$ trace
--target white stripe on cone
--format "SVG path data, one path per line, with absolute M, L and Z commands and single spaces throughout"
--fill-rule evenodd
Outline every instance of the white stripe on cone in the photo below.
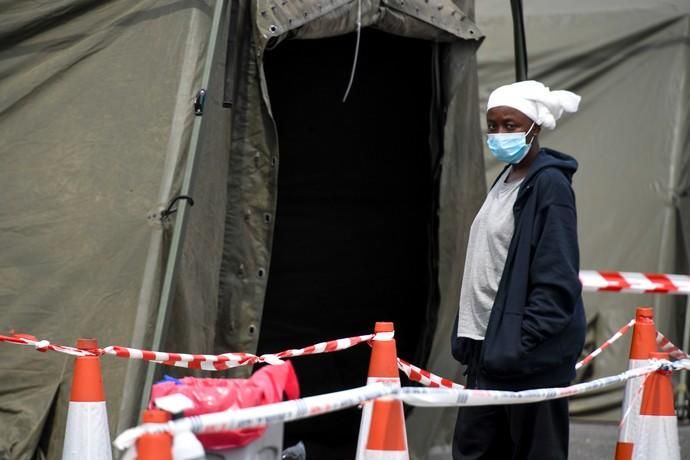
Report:
M 371 419 L 373 407 L 373 401 L 368 401 L 363 404 L 363 409 L 360 425 L 359 435 L 357 448 L 356 455 L 356 460 L 364 460 L 366 448 L 366 444 L 371 425 Z M 368 380 L 367 384 L 371 383 Z
M 381 451 L 367 450 L 365 459 L 370 460 L 409 460 L 409 454 L 405 451 Z
M 370 431 L 373 406 L 373 401 L 368 401 L 363 404 L 363 409 L 360 425 L 358 444 L 356 454 L 356 460 L 363 460 L 366 458 L 370 458 L 368 453 L 365 458 L 366 445 L 369 431 Z M 400 382 L 399 378 L 368 377 L 367 380 L 367 385 L 379 382 L 387 382 L 392 383 L 395 387 L 400 387 Z
M 408 460 L 409 456 L 407 451 L 395 452 L 397 451 L 375 451 L 366 448 L 368 437 L 370 431 L 373 407 L 373 401 L 368 401 L 363 404 L 363 410 L 360 427 L 356 456 L 356 460 Z M 367 381 L 367 385 L 379 382 L 386 382 L 391 383 L 396 387 L 400 388 L 400 378 L 372 377 L 368 377 Z M 379 400 L 390 400 L 396 398 L 384 397 Z
M 641 416 L 639 437 L 633 448 L 632 460 L 680 460 L 680 453 L 678 433 L 677 420 L 675 416 L 653 416 L 646 415 Z
M 111 460 L 112 456 L 106 406 L 105 401 L 99 402 L 70 402 L 69 406 L 62 460 Z
M 644 380 L 644 375 L 627 381 L 625 386 L 622 417 L 624 417 L 620 428 L 618 442 L 636 443 L 640 428 L 640 419 L 641 421 L 640 409 L 642 398 L 642 393 L 640 390 L 641 385 Z M 641 360 L 631 359 L 629 362 L 629 370 L 643 367 L 650 364 L 650 360 Z

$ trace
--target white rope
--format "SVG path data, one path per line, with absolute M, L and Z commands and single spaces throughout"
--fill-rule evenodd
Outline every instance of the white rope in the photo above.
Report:
M 361 12 L 362 0 L 358 0 L 357 32 L 355 52 L 354 58 L 349 81 L 347 88 L 342 101 L 344 103 L 348 96 L 352 86 L 355 74 L 357 64 L 358 60 L 358 56 L 360 43 L 361 29 Z
M 184 418 L 162 424 L 145 424 L 126 430 L 117 437 L 114 442 L 115 447 L 122 450 L 132 446 L 140 436 L 150 433 L 169 432 L 173 434 L 190 431 L 195 433 L 216 432 L 240 428 L 245 428 L 306 418 L 355 406 L 367 401 L 387 396 L 395 396 L 404 402 L 416 406 L 437 407 L 491 405 L 504 404 L 521 404 L 568 397 L 605 388 L 654 372 L 660 368 L 677 369 L 690 367 L 690 359 L 671 363 L 665 360 L 659 360 L 651 363 L 647 366 L 629 370 L 620 374 L 585 383 L 559 388 L 538 389 L 515 392 L 506 391 L 408 387 L 399 388 L 394 385 L 380 382 L 349 390 L 242 409 L 232 409 L 220 412 Z

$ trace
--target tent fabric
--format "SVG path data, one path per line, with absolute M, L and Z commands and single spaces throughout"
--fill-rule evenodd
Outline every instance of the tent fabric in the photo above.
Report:
M 241 66 L 247 70 L 238 83 L 238 96 L 234 109 L 231 154 L 236 159 L 231 161 L 228 176 L 228 200 L 224 254 L 221 270 L 219 302 L 219 323 L 226 327 L 216 335 L 216 347 L 220 350 L 236 349 L 250 351 L 256 350 L 270 264 L 270 249 L 273 243 L 273 221 L 276 215 L 278 171 L 280 160 L 262 59 L 266 47 L 272 47 L 285 38 L 315 38 L 353 31 L 356 27 L 357 3 L 330 12 L 286 35 L 278 35 L 284 29 L 276 28 L 276 34 L 270 36 L 271 26 L 281 24 L 276 20 L 263 22 L 262 3 L 258 1 L 256 9 L 248 12 L 257 24 L 251 40 L 244 43 Z M 448 346 L 449 325 L 455 311 L 464 254 L 464 240 L 475 211 L 483 200 L 484 181 L 476 100 L 476 83 L 474 54 L 482 37 L 469 18 L 462 13 L 463 21 L 476 32 L 468 33 L 472 40 L 456 40 L 443 49 L 442 66 L 439 71 L 443 135 L 443 163 L 437 173 L 440 181 L 438 239 L 440 300 L 437 314 L 429 319 L 429 327 L 436 328 L 431 353 L 431 369 L 461 379 L 459 368 L 452 360 Z M 454 414 L 453 409 L 445 411 L 444 426 L 440 418 L 442 410 L 413 411 L 409 419 L 411 452 L 423 459 L 433 440 L 440 436 L 447 442 L 451 428 L 446 427 Z M 388 23 L 373 23 L 371 6 L 379 3 L 362 1 L 362 23 L 378 28 Z M 393 32 L 419 29 L 418 19 L 409 19 L 409 27 L 396 27 Z M 471 13 L 473 2 L 457 2 L 464 13 Z M 426 428 L 431 424 L 439 428 L 433 435 Z M 414 33 L 415 38 L 429 38 L 428 34 Z M 396 13 L 399 19 L 405 16 Z
M 176 193 L 194 116 L 191 107 L 208 38 L 211 9 L 208 2 L 105 2 L 95 1 L 0 2 L 0 146 L 2 196 L 0 207 L 0 330 L 30 333 L 60 344 L 73 344 L 78 337 L 96 337 L 102 345 L 119 344 L 141 347 L 150 346 L 151 321 L 157 301 L 168 230 L 157 216 Z M 61 355 L 3 346 L 0 351 L 0 458 L 58 458 L 61 452 L 73 360 Z M 126 394 L 142 389 L 125 385 L 133 363 L 102 358 L 111 432 L 115 432 L 121 407 L 139 403 Z
M 66 345 L 83 336 L 95 336 L 101 343 L 150 348 L 175 217 L 161 220 L 161 212 L 180 191 L 194 118 L 191 104 L 198 88 L 208 45 L 214 2 L 197 0 L 121 2 L 62 0 L 35 3 L 0 0 L 0 122 L 3 200 L 0 206 L 0 293 L 3 331 L 27 332 Z M 284 36 L 262 34 L 257 17 L 258 2 L 243 0 L 239 4 L 241 47 L 238 54 L 236 90 L 232 111 L 221 109 L 225 46 L 217 46 L 197 161 L 197 176 L 190 191 L 196 203 L 190 210 L 163 349 L 199 353 L 255 351 L 270 264 L 279 159 L 276 136 L 263 69 L 263 52 Z M 482 168 L 480 150 L 464 151 L 478 145 L 472 84 L 476 84 L 473 55 L 482 35 L 466 14 L 473 2 L 439 2 L 447 16 L 432 16 L 426 1 L 410 0 L 421 12 L 407 10 L 395 2 L 361 1 L 367 24 L 391 33 L 443 42 L 442 89 L 443 160 L 439 244 L 444 258 L 440 265 L 449 293 L 457 270 L 452 251 L 461 252 L 455 226 L 468 227 L 472 214 L 464 212 L 464 197 L 454 187 L 473 193 L 484 185 L 482 175 L 463 167 Z M 11 428 L 0 431 L 0 458 L 58 458 L 61 454 L 72 363 L 71 358 L 2 346 L 0 353 L 4 378 L 0 383 L 0 425 Z M 141 404 L 144 363 L 102 358 L 112 435 L 136 422 Z M 359 2 L 331 2 L 339 7 L 290 30 L 288 38 L 314 38 L 355 30 Z M 305 6 L 329 3 L 304 1 Z
M 440 41 L 451 41 L 459 38 L 471 40 L 480 38 L 481 32 L 459 7 L 452 0 L 440 0 L 433 3 L 417 0 L 408 1 L 390 0 L 333 0 L 325 2 L 318 0 L 299 2 L 287 2 L 271 0 L 258 0 L 256 4 L 256 17 L 257 31 L 264 40 L 282 36 L 294 31 L 294 35 L 299 38 L 321 38 L 343 34 L 356 30 L 358 19 L 362 27 L 372 26 L 383 31 L 412 38 L 417 38 Z
M 69 345 L 81 336 L 96 336 L 100 343 L 150 347 L 174 218 L 161 222 L 160 213 L 179 192 L 194 118 L 191 108 L 206 54 L 214 2 L 197 0 L 120 2 L 81 0 L 30 2 L 0 0 L 0 145 L 2 201 L 0 205 L 0 330 L 30 333 Z M 491 181 L 498 166 L 481 149 L 481 109 L 491 88 L 514 80 L 512 34 L 508 2 L 489 0 L 478 3 L 475 26 L 473 1 L 436 1 L 442 14 L 435 16 L 426 1 L 353 0 L 286 2 L 292 9 L 281 9 L 275 2 L 240 0 L 239 43 L 236 89 L 232 111 L 221 109 L 225 48 L 217 47 L 198 156 L 197 174 L 191 192 L 196 204 L 191 208 L 163 349 L 199 353 L 256 350 L 269 272 L 276 210 L 279 150 L 262 61 L 265 50 L 291 38 L 314 39 L 355 31 L 361 6 L 362 26 L 436 42 L 435 112 L 442 133 L 431 135 L 432 169 L 438 182 L 438 308 L 428 320 L 435 331 L 428 363 L 417 363 L 438 374 L 461 381 L 460 369 L 450 356 L 448 336 L 456 308 L 468 228 L 485 194 L 484 162 Z M 579 207 L 582 268 L 636 271 L 688 272 L 690 255 L 689 5 L 683 0 L 535 1 L 525 5 L 530 75 L 554 88 L 568 88 L 584 96 L 581 110 L 544 136 L 544 144 L 573 154 L 582 165 L 574 180 Z M 72 359 L 3 345 L 0 349 L 0 427 L 0 458 L 57 458 L 61 455 Z M 632 317 L 636 304 L 655 304 L 660 330 L 680 344 L 685 298 L 595 294 L 586 296 L 589 323 L 588 346 L 602 342 Z M 133 424 L 139 414 L 143 364 L 102 358 L 111 434 Z M 415 459 L 448 447 L 455 409 L 414 410 L 408 416 L 410 450 Z M 608 420 L 619 418 L 620 390 L 571 401 L 573 414 Z M 627 363 L 627 343 L 624 339 L 584 370 L 580 378 L 589 379 L 621 371 Z M 276 7 L 275 16 L 260 15 L 266 5 Z M 474 58 L 484 32 L 488 37 Z
M 285 24 L 314 10 L 323 2 L 310 1 L 299 7 L 293 2 L 253 2 L 254 9 L 245 6 L 245 13 L 251 16 L 254 26 L 251 40 L 244 43 L 241 66 L 248 70 L 238 82 L 238 95 L 233 121 L 231 151 L 238 161 L 232 161 L 228 175 L 228 199 L 224 253 L 221 269 L 219 311 L 223 323 L 231 326 L 218 334 L 218 347 L 228 349 L 256 350 L 268 273 L 270 269 L 270 250 L 273 239 L 273 221 L 277 204 L 277 185 L 279 161 L 278 145 L 263 66 L 263 57 L 266 47 L 275 45 L 287 31 Z M 295 38 L 307 38 L 330 37 L 334 32 L 333 21 L 350 24 L 337 30 L 340 34 L 355 30 L 358 12 L 358 2 L 345 3 L 334 0 L 329 7 L 313 15 L 313 21 L 308 23 L 293 22 L 309 32 L 295 32 Z M 474 38 L 470 42 L 476 44 L 482 37 L 471 21 L 454 4 L 448 3 L 449 17 L 458 17 L 458 35 L 466 34 Z M 384 17 L 379 11 L 388 7 L 387 2 L 362 1 L 362 18 Z M 428 11 L 428 6 L 421 7 L 425 2 L 416 2 L 422 11 Z M 372 18 L 362 23 L 375 25 Z M 417 24 L 419 19 L 408 18 L 412 23 Z M 248 169 L 255 174 L 246 175 Z
M 581 164 L 574 178 L 574 188 L 577 196 L 582 269 L 671 273 L 688 273 L 690 230 L 688 226 L 690 175 L 690 4 L 683 0 L 640 1 L 636 0 L 596 1 L 539 0 L 524 3 L 529 78 L 542 81 L 553 89 L 568 89 L 582 95 L 579 113 L 563 117 L 554 132 L 543 132 L 541 144 L 572 154 Z M 686 302 L 684 297 L 592 293 L 584 296 L 589 326 L 587 346 L 590 350 L 602 343 L 634 316 L 635 306 L 654 305 L 657 327 L 676 344 L 682 344 L 682 328 Z M 488 35 L 478 54 L 481 107 L 484 107 L 490 90 L 514 80 L 511 13 L 507 2 L 493 0 L 477 3 L 477 24 Z M 576 416 L 609 421 L 620 420 L 622 390 L 615 389 L 571 400 L 571 413 Z M 610 348 L 579 374 L 579 379 L 592 379 L 620 372 L 627 368 L 629 341 L 627 337 Z M 501 166 L 486 154 L 487 179 L 492 180 Z

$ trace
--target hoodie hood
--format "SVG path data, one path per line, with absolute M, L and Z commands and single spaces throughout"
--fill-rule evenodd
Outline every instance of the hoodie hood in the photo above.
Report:
M 551 167 L 555 167 L 561 170 L 571 182 L 573 174 L 578 170 L 578 163 L 576 159 L 566 154 L 547 148 L 541 148 L 537 156 L 532 164 L 525 179 L 525 182 L 529 182 L 531 178 L 545 168 Z
M 531 165 L 521 187 L 523 188 L 540 172 L 546 168 L 553 167 L 560 169 L 568 179 L 572 183 L 572 177 L 578 168 L 578 163 L 576 159 L 568 155 L 558 151 L 546 148 L 541 148 L 538 153 L 534 161 Z M 493 183 L 492 188 L 503 174 L 511 165 L 506 165 Z

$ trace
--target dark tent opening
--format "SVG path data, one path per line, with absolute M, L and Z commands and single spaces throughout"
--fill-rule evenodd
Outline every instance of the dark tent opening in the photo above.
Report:
M 279 137 L 279 189 L 272 258 L 258 350 L 259 354 L 372 332 L 375 321 L 394 321 L 399 357 L 423 366 L 431 335 L 428 317 L 434 314 L 432 260 L 434 217 L 429 138 L 432 91 L 432 43 L 363 29 L 354 83 L 346 102 L 342 102 L 352 67 L 357 34 L 317 40 L 287 40 L 265 54 L 265 66 L 269 92 Z M 294 359 L 304 397 L 359 386 L 366 382 L 370 348 L 362 345 L 346 351 Z M 360 411 L 353 409 L 287 424 L 285 446 L 304 440 L 309 458 L 353 458 L 359 426 Z

